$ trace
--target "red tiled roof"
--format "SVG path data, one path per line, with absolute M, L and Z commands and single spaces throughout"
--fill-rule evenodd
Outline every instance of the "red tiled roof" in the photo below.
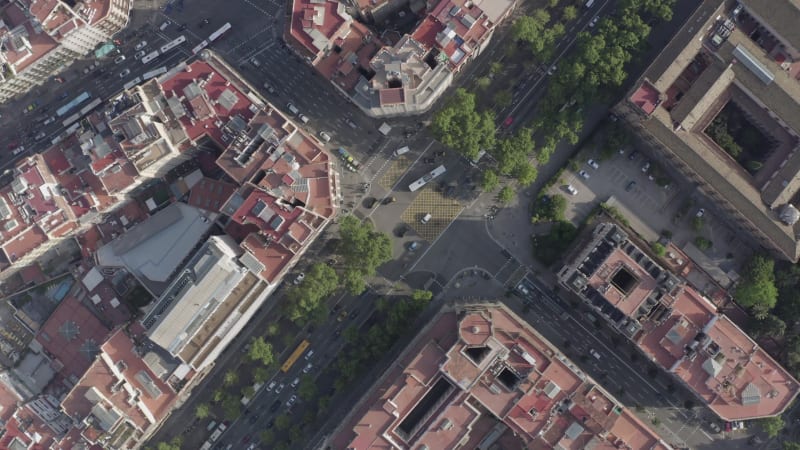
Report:
M 644 82 L 630 97 L 630 101 L 641 109 L 645 114 L 649 115 L 654 112 L 659 103 L 660 94 L 658 90 L 648 82 Z
M 191 189 L 188 204 L 206 210 L 216 212 L 220 212 L 220 208 L 226 203 L 236 189 L 235 185 L 225 182 L 205 177 L 200 181 Z

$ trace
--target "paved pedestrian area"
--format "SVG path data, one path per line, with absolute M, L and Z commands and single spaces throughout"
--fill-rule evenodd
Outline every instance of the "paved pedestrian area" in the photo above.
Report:
M 380 180 L 379 184 L 387 190 L 391 190 L 411 165 L 411 160 L 403 156 L 393 161 Z
M 461 212 L 465 208 L 460 203 L 452 199 L 445 198 L 441 193 L 437 192 L 431 187 L 425 187 L 402 214 L 401 219 L 410 225 L 421 238 L 429 242 L 433 242 L 449 225 Z M 425 224 L 421 223 L 421 219 L 429 212 L 432 216 L 429 222 Z

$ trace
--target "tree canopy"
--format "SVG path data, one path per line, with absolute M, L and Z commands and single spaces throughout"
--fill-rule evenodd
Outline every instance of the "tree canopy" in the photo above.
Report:
M 362 222 L 351 214 L 342 218 L 339 223 L 340 249 L 344 262 L 343 284 L 352 294 L 357 294 L 363 291 L 365 287 L 364 278 L 375 274 L 377 267 L 391 259 L 392 253 L 390 237 L 385 233 L 375 230 L 372 224 L 367 221 Z
M 769 438 L 773 438 L 777 436 L 783 429 L 785 425 L 783 418 L 780 416 L 776 416 L 774 417 L 770 417 L 758 420 L 761 427 L 767 434 Z
M 252 340 L 248 353 L 249 360 L 258 361 L 265 366 L 268 366 L 274 362 L 274 358 L 272 345 L 265 341 L 263 337 L 259 336 Z
M 745 268 L 744 272 L 734 294 L 734 298 L 741 306 L 766 311 L 772 309 L 776 304 L 778 292 L 775 284 L 774 263 L 772 259 L 761 255 L 757 255 L 751 259 Z
M 467 158 L 472 160 L 476 158 L 480 150 L 492 148 L 495 142 L 495 127 L 493 114 L 489 111 L 477 112 L 475 95 L 459 87 L 446 106 L 439 110 L 433 117 L 431 128 L 437 139 L 445 145 L 455 150 Z
M 323 263 L 313 264 L 300 285 L 293 286 L 288 290 L 286 296 L 288 300 L 287 312 L 289 319 L 296 322 L 308 320 L 314 316 L 315 311 L 319 309 L 322 301 L 338 289 L 339 285 L 339 279 L 333 268 Z

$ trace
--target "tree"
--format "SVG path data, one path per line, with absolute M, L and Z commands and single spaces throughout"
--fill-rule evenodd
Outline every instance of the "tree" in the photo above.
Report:
M 498 74 L 502 71 L 503 67 L 502 63 L 495 61 L 490 64 L 490 73 L 494 75 Z
M 775 285 L 774 264 L 773 260 L 761 255 L 754 256 L 746 266 L 739 283 L 734 293 L 734 297 L 737 303 L 744 307 L 751 308 L 760 306 L 768 310 L 773 308 L 776 304 L 778 292 Z
M 280 329 L 278 324 L 273 322 L 273 323 L 268 324 L 266 330 L 265 329 L 265 334 L 270 337 L 276 336 L 279 333 Z
M 275 437 L 274 432 L 271 430 L 267 429 L 267 430 L 262 431 L 259 436 L 260 440 L 262 444 L 269 447 L 270 446 L 274 443 Z
M 261 365 L 268 366 L 274 362 L 273 349 L 271 343 L 266 342 L 263 337 L 259 336 L 252 340 L 248 352 L 248 356 L 251 361 L 256 361 L 261 362 Z
M 567 202 L 563 196 L 556 194 L 551 196 L 540 194 L 535 201 L 532 210 L 532 223 L 545 222 L 562 221 L 566 212 Z
M 287 413 L 282 413 L 275 418 L 275 426 L 279 431 L 283 431 L 288 430 L 292 423 L 291 419 Z
M 225 391 L 220 388 L 215 390 L 212 395 L 212 398 L 214 402 L 221 402 L 225 395 Z
M 227 372 L 226 372 L 224 376 L 223 383 L 224 386 L 229 387 L 234 385 L 239 381 L 239 377 L 238 372 L 235 371 L 231 369 Z
M 392 253 L 391 240 L 387 234 L 374 229 L 370 222 L 362 222 L 350 214 L 341 219 L 339 224 L 340 248 L 344 261 L 345 273 L 343 283 L 352 294 L 360 294 L 364 289 L 363 278 L 374 275 L 378 266 L 391 259 Z M 356 281 L 360 279 L 360 284 Z
M 488 77 L 484 76 L 479 78 L 475 81 L 476 87 L 480 90 L 486 90 L 491 84 L 491 79 Z
M 241 404 L 240 399 L 232 395 L 227 395 L 223 400 L 222 404 L 223 414 L 226 419 L 233 421 L 237 419 L 241 414 L 241 409 L 240 411 Z
M 495 118 L 490 111 L 478 112 L 475 95 L 459 87 L 445 107 L 440 110 L 434 115 L 431 125 L 431 130 L 441 143 L 458 151 L 469 160 L 474 160 L 481 149 L 488 149 L 493 147 L 495 142 Z
M 498 195 L 498 199 L 504 204 L 509 204 L 513 200 L 515 193 L 511 187 L 507 185 L 503 187 L 500 191 Z
M 790 441 L 784 441 L 783 444 L 783 450 L 800 450 L 800 443 L 798 443 Z
M 314 263 L 306 275 L 302 284 L 291 287 L 287 292 L 286 296 L 288 300 L 287 307 L 287 312 L 290 320 L 297 322 L 302 322 L 308 320 L 312 317 L 314 312 L 320 305 L 322 300 L 329 296 L 339 288 L 339 280 L 335 270 L 331 267 L 324 263 Z
M 196 406 L 195 411 L 195 417 L 198 419 L 203 420 L 209 417 L 210 413 L 210 405 L 207 403 L 201 403 Z
M 259 366 L 253 369 L 253 377 L 255 383 L 263 384 L 268 380 L 269 376 L 269 371 L 264 367 Z
M 318 399 L 317 409 L 319 412 L 323 412 L 327 411 L 330 405 L 330 397 L 326 396 L 323 396 Z
M 666 249 L 664 245 L 658 242 L 655 242 L 651 244 L 651 248 L 653 252 L 653 253 L 660 257 L 662 257 L 666 255 Z
M 497 107 L 502 109 L 507 107 L 511 105 L 513 99 L 512 94 L 508 89 L 504 89 L 502 90 L 496 91 L 493 97 L 493 101 Z
M 758 421 L 763 431 L 767 434 L 769 438 L 773 438 L 777 436 L 783 429 L 785 425 L 783 418 L 779 416 L 763 418 Z
M 300 383 L 298 387 L 298 394 L 300 398 L 306 401 L 310 400 L 316 396 L 317 392 L 317 387 L 315 382 L 313 378 L 308 375 L 304 375 L 301 379 Z
M 575 6 L 571 5 L 564 8 L 562 18 L 563 16 L 564 21 L 571 21 L 578 17 L 578 10 Z
M 709 249 L 713 247 L 713 242 L 701 236 L 697 236 L 694 241 L 694 245 L 699 249 L 704 251 Z
M 764 317 L 754 322 L 751 328 L 751 334 L 758 338 L 759 337 L 767 337 L 780 338 L 785 334 L 787 327 L 786 323 L 778 317 L 772 314 L 767 313 Z
M 241 393 L 242 396 L 247 398 L 250 399 L 255 395 L 255 390 L 253 386 L 249 385 L 242 388 Z
M 411 297 L 412 303 L 414 307 L 417 312 L 421 311 L 429 304 L 433 297 L 433 292 L 426 290 L 414 290 Z
M 493 170 L 490 169 L 483 172 L 481 182 L 481 187 L 483 191 L 488 192 L 492 191 L 498 187 L 499 183 L 499 179 L 497 173 Z
M 535 166 L 528 162 L 524 164 L 519 166 L 516 171 L 514 175 L 521 186 L 528 186 L 535 181 L 538 175 L 538 171 Z
M 156 450 L 180 450 L 183 442 L 183 438 L 181 436 L 177 436 L 168 442 L 159 442 L 156 446 Z

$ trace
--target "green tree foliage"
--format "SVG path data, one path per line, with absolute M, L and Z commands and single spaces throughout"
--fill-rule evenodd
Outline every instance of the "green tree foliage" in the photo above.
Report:
M 483 191 L 488 192 L 492 191 L 498 187 L 499 183 L 499 179 L 497 173 L 493 170 L 490 169 L 483 172 L 481 182 L 481 187 Z
M 237 419 L 241 414 L 241 409 L 240 411 L 241 404 L 240 399 L 232 395 L 228 395 L 223 399 L 222 406 L 223 414 L 225 418 L 232 421 Z
M 288 414 L 283 413 L 275 418 L 275 426 L 279 431 L 283 431 L 288 430 L 292 423 L 291 419 Z
M 542 62 L 547 61 L 552 58 L 552 52 L 558 39 L 564 34 L 565 30 L 563 24 L 559 23 L 549 25 L 551 18 L 549 13 L 545 10 L 541 9 L 536 9 L 531 15 L 523 16 L 517 19 L 512 26 L 512 35 L 515 40 L 523 42 L 527 44 L 534 55 Z
M 800 443 L 798 443 L 790 441 L 784 441 L 783 444 L 783 450 L 800 450 Z
M 655 242 L 651 244 L 651 248 L 653 252 L 653 253 L 660 257 L 662 257 L 666 255 L 666 249 L 664 245 L 658 242 Z
M 351 293 L 358 294 L 364 290 L 364 277 L 373 276 L 378 266 L 391 259 L 392 253 L 390 237 L 385 233 L 375 230 L 370 222 L 362 222 L 353 216 L 346 216 L 340 220 L 339 228 L 340 238 L 340 248 L 344 261 L 345 274 L 343 283 Z
M 777 316 L 772 314 L 767 314 L 761 319 L 755 320 L 752 325 L 750 330 L 752 335 L 755 337 L 768 337 L 779 338 L 785 335 L 787 327 L 786 323 Z
M 475 95 L 461 88 L 456 90 L 454 95 L 447 105 L 436 113 L 432 121 L 431 129 L 438 140 L 445 145 L 454 149 L 467 158 L 471 160 L 476 158 L 480 150 L 492 148 L 495 142 L 495 127 L 493 114 L 487 111 L 483 112 L 477 112 Z
M 777 436 L 783 429 L 785 425 L 783 418 L 780 416 L 775 416 L 777 417 L 772 417 L 761 419 L 758 421 L 763 431 L 767 434 L 769 438 L 773 438 Z
M 209 417 L 210 415 L 210 407 L 208 403 L 201 403 L 196 406 L 195 411 L 195 417 L 198 419 L 203 420 Z
M 565 221 L 557 221 L 553 226 L 548 234 L 544 235 L 537 235 L 532 238 L 533 252 L 534 256 L 545 265 L 549 266 L 557 262 L 576 237 L 578 231 L 572 223 Z
M 504 89 L 495 92 L 493 99 L 495 106 L 502 109 L 507 107 L 511 105 L 512 99 L 512 93 L 508 89 Z
M 480 90 L 486 90 L 491 84 L 491 79 L 488 77 L 484 76 L 479 78 L 475 81 L 476 87 Z
M 180 450 L 183 442 L 183 438 L 179 436 L 174 438 L 168 442 L 159 442 L 156 446 L 156 450 Z
M 497 167 L 500 174 L 510 176 L 519 177 L 526 169 L 529 165 L 529 159 L 534 152 L 534 142 L 532 136 L 532 130 L 528 128 L 523 128 L 514 135 L 499 141 L 496 147 L 490 150 L 490 152 L 497 162 Z
M 264 367 L 257 367 L 253 369 L 253 374 L 254 382 L 262 384 L 266 382 L 269 378 L 269 371 Z
M 540 194 L 535 201 L 533 205 L 532 223 L 563 221 L 565 217 L 565 213 L 567 205 L 566 199 L 562 196 L 557 194 L 549 196 L 544 194 Z
M 571 21 L 577 18 L 578 14 L 578 8 L 572 5 L 570 5 L 564 8 L 562 18 L 566 21 Z
M 504 204 L 509 204 L 514 199 L 515 191 L 511 187 L 507 185 L 502 188 L 499 193 L 498 196 L 499 201 Z
M 250 385 L 243 387 L 241 392 L 242 396 L 247 398 L 252 399 L 255 393 L 255 388 L 251 385 Z
M 317 387 L 315 381 L 312 377 L 308 375 L 304 375 L 301 379 L 300 383 L 298 386 L 298 394 L 300 398 L 306 401 L 313 399 L 317 393 Z
M 697 236 L 694 241 L 694 245 L 699 249 L 705 251 L 705 250 L 709 250 L 713 246 L 713 242 L 701 236 Z
M 223 382 L 224 386 L 229 387 L 230 387 L 236 384 L 239 380 L 239 373 L 233 370 L 230 370 L 224 374 Z
M 248 358 L 252 361 L 259 361 L 262 365 L 267 366 L 271 365 L 274 361 L 273 349 L 271 343 L 266 342 L 263 337 L 259 336 L 252 340 L 248 353 Z
M 517 167 L 517 169 L 514 175 L 521 186 L 528 186 L 535 181 L 538 175 L 538 171 L 534 165 L 528 162 L 523 165 Z
M 778 292 L 775 284 L 774 261 L 768 257 L 757 255 L 751 259 L 745 268 L 743 275 L 735 291 L 734 296 L 735 300 L 742 306 L 750 308 L 759 307 L 766 310 L 772 309 L 776 304 Z
M 273 444 L 275 440 L 275 436 L 273 431 L 268 429 L 263 431 L 259 434 L 259 438 L 262 444 L 269 447 Z
M 312 265 L 301 284 L 293 286 L 287 290 L 286 296 L 288 300 L 287 305 L 287 314 L 291 321 L 298 322 L 303 322 L 309 320 L 314 317 L 315 311 L 321 307 L 321 302 L 339 288 L 339 279 L 333 268 L 323 263 L 317 263 Z

